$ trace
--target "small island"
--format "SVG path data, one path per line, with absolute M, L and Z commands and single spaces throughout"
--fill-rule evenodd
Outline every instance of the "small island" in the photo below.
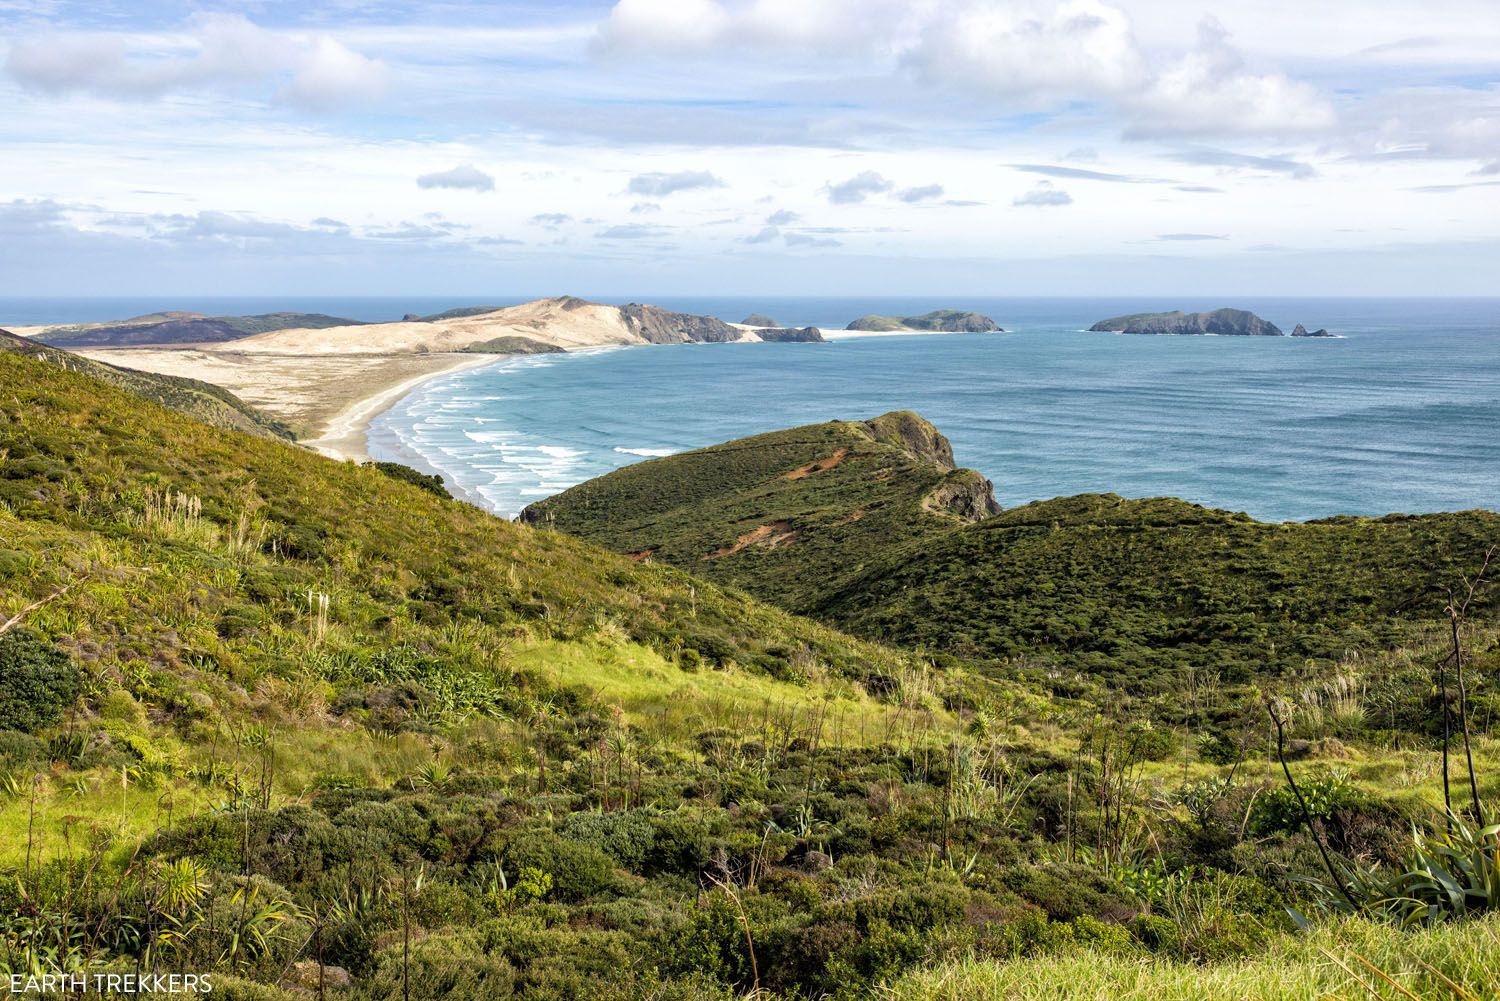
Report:
M 766 342 L 801 342 L 820 343 L 824 341 L 821 331 L 816 327 L 789 328 L 772 326 L 759 328 L 753 331 L 759 339 Z
M 1308 331 L 1303 324 L 1299 323 L 1294 328 L 1290 336 L 1295 337 L 1309 337 L 1326 338 L 1337 337 L 1338 335 L 1332 334 L 1327 330 L 1322 328 L 1312 331 Z
M 781 326 L 778 322 L 763 314 L 759 313 L 752 313 L 746 317 L 741 321 L 741 325 L 757 328 L 777 328 Z
M 1004 332 L 1002 328 L 991 318 L 975 312 L 949 309 L 940 309 L 922 315 L 899 317 L 876 315 L 867 315 L 849 323 L 845 329 L 852 331 L 881 332 L 918 331 L 929 332 Z
M 1173 335 L 1262 336 L 1284 336 L 1283 331 L 1273 324 L 1245 310 L 1223 308 L 1207 312 L 1185 313 L 1179 310 L 1167 312 L 1133 314 L 1111 318 L 1094 324 L 1089 330 L 1097 332 L 1118 332 L 1132 334 Z

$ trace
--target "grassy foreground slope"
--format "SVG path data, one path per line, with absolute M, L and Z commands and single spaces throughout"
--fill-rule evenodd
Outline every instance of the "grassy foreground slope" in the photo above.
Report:
M 893 412 L 866 422 L 839 421 L 759 435 L 703 449 L 630 465 L 527 507 L 521 520 L 550 526 L 620 552 L 673 564 L 703 577 L 742 588 L 795 611 L 818 605 L 829 587 L 866 567 L 894 542 L 920 542 L 998 511 L 989 483 L 972 470 L 956 468 L 950 443 L 929 423 L 911 412 Z
M 976 986 L 1013 984 L 1018 971 L 1066 996 L 1093 965 L 1120 979 L 1133 969 L 1215 984 L 1258 955 L 1299 952 L 1282 904 L 1306 901 L 1292 876 L 1316 871 L 1314 846 L 1263 765 L 1194 753 L 1192 734 L 1158 729 L 954 670 L 934 673 L 908 654 L 852 638 L 669 567 L 634 562 L 557 533 L 509 523 L 368 468 L 331 462 L 289 444 L 222 431 L 71 370 L 0 352 L 0 879 L 0 974 L 67 971 L 212 972 L 215 997 L 246 1001 L 299 998 L 654 1001 L 922 997 L 953 970 L 983 969 Z M 1302 766 L 1339 851 L 1382 860 L 1433 801 L 1434 752 L 1360 745 Z M 1486 924 L 1467 934 L 1415 932 L 1399 945 L 1475 991 L 1494 955 Z M 1390 928 L 1353 922 L 1313 939 L 1344 960 Z M 1305 714 L 1294 732 L 1332 748 L 1333 716 Z M 1317 982 L 1354 997 L 1356 977 L 1323 969 Z M 1472 665 L 1476 687 L 1494 674 L 1492 650 Z M 1484 767 L 1496 753 L 1479 725 L 1473 750 Z M 1242 996 L 1278 996 L 1263 977 Z M 1390 967 L 1415 987 L 1429 972 Z

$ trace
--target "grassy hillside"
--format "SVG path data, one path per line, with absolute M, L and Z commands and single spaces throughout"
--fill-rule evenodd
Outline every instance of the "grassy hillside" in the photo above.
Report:
M 286 443 L 220 430 L 89 377 L 18 353 L 0 353 L 0 751 L 0 972 L 211 972 L 215 997 L 275 1001 L 293 998 L 660 1001 L 940 996 L 945 982 L 994 993 L 1031 971 L 1040 983 L 1132 970 L 1223 981 L 1258 955 L 1298 954 L 1284 903 L 1318 915 L 1297 876 L 1317 872 L 1316 848 L 1261 757 L 1201 752 L 1196 733 L 1095 716 L 1093 708 L 853 638 L 664 565 L 630 561 L 563 534 L 506 522 L 370 467 L 333 462 Z M 1334 741 L 1339 715 L 1298 711 L 1292 731 L 1313 758 L 1298 765 L 1340 853 L 1393 862 L 1412 819 L 1424 824 L 1438 798 L 1434 749 Z M 1401 945 L 1457 984 L 1476 985 L 1493 941 L 1479 925 L 1409 933 Z M 1329 927 L 1317 941 L 1353 969 L 1358 949 L 1386 963 L 1392 929 L 1363 921 Z M 926 428 L 900 415 L 867 426 L 864 440 L 934 454 Z M 1473 746 L 1491 797 L 1496 744 L 1476 721 Z M 1475 633 L 1474 684 L 1493 671 L 1492 632 Z M 1319 988 L 1354 997 L 1355 975 L 1322 969 Z
M 871 435 L 855 422 L 791 429 L 627 467 L 531 506 L 524 515 L 619 551 L 668 562 L 873 640 L 996 665 L 1074 694 L 1178 692 L 1189 672 L 1235 685 L 1399 650 L 1445 629 L 1443 588 L 1478 570 L 1488 549 L 1500 544 L 1500 514 L 1478 512 L 1272 524 L 1167 498 L 1128 500 L 1105 494 L 1043 501 L 980 519 L 949 516 L 953 503 L 933 503 L 958 483 L 982 483 L 977 473 L 951 470 L 951 452 L 934 427 L 905 413 L 870 423 L 899 421 L 929 445 L 911 448 L 900 435 Z M 1482 608 L 1493 611 L 1496 597 L 1487 594 Z
M 867 422 L 832 422 L 751 437 L 708 448 L 631 465 L 532 505 L 521 514 L 524 521 L 550 526 L 618 551 L 675 565 L 709 579 L 739 587 L 795 611 L 819 605 L 829 587 L 861 570 L 895 540 L 919 542 L 997 510 L 987 482 L 971 470 L 955 469 L 951 446 L 930 424 L 910 412 L 894 412 Z
M 257 410 L 224 389 L 198 380 L 131 370 L 95 361 L 0 330 L 0 352 L 14 352 L 83 374 L 185 414 L 216 427 L 262 436 L 290 439 L 293 435 L 285 424 Z
M 1111 495 L 1085 495 L 1026 505 L 959 531 L 893 548 L 856 577 L 832 587 L 812 612 L 861 635 L 973 657 L 1029 664 L 1035 671 L 1076 670 L 1147 690 L 1174 690 L 1184 669 L 1211 673 L 1230 683 L 1293 672 L 1311 661 L 1328 664 L 1401 647 L 1445 624 L 1443 587 L 1479 570 L 1486 551 L 1500 543 L 1500 516 L 1490 512 L 1331 519 L 1309 523 L 1269 524 L 1171 499 L 1127 500 Z M 1494 595 L 1485 595 L 1482 607 L 1487 615 L 1496 607 Z

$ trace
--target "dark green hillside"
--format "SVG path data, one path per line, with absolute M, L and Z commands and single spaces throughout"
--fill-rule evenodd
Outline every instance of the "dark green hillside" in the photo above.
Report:
M 1489 512 L 1333 519 L 1310 523 L 1269 524 L 1171 499 L 1128 500 L 1112 495 L 1086 495 L 1030 504 L 956 532 L 894 548 L 859 575 L 834 587 L 812 613 L 864 636 L 970 656 L 1025 661 L 1037 667 L 1077 669 L 1146 689 L 1175 689 L 1186 670 L 1215 672 L 1231 683 L 1402 646 L 1443 619 L 1440 587 L 1480 568 L 1487 550 L 1500 543 L 1500 515 Z
M 988 482 L 971 470 L 955 469 L 950 443 L 930 424 L 911 412 L 894 412 L 867 422 L 830 422 L 752 437 L 629 466 L 527 507 L 521 519 L 566 531 L 616 551 L 667 562 L 712 580 L 737 586 L 794 610 L 818 605 L 828 587 L 878 560 L 893 541 L 922 540 L 997 511 Z
M 1171 499 L 1125 500 L 1111 495 L 1059 498 L 977 520 L 989 488 L 976 472 L 951 471 L 951 453 L 937 430 L 914 414 L 893 414 L 865 425 L 838 422 L 778 432 L 627 467 L 532 506 L 523 514 L 613 549 L 669 562 L 873 640 L 990 661 L 1023 662 L 1039 671 L 1081 671 L 1144 691 L 1175 690 L 1185 671 L 1209 671 L 1236 682 L 1400 647 L 1443 619 L 1438 586 L 1479 567 L 1489 546 L 1500 544 L 1500 514 L 1478 512 L 1272 524 Z M 918 445 L 864 430 L 886 422 L 921 432 Z M 817 461 L 827 468 L 793 480 L 793 471 Z
M 136 371 L 101 363 L 0 330 L 0 352 L 15 352 L 86 375 L 195 418 L 216 427 L 259 435 L 290 439 L 293 435 L 285 424 L 257 410 L 226 390 L 211 384 L 188 378 Z

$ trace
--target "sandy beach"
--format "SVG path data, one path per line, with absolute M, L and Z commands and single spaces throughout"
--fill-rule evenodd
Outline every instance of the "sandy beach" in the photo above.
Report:
M 369 458 L 367 451 L 369 425 L 374 418 L 398 402 L 421 383 L 443 375 L 496 362 L 510 356 L 500 355 L 467 355 L 451 359 L 451 364 L 383 387 L 366 397 L 356 400 L 334 416 L 325 426 L 320 436 L 301 439 L 301 444 L 331 458 L 364 461 Z

